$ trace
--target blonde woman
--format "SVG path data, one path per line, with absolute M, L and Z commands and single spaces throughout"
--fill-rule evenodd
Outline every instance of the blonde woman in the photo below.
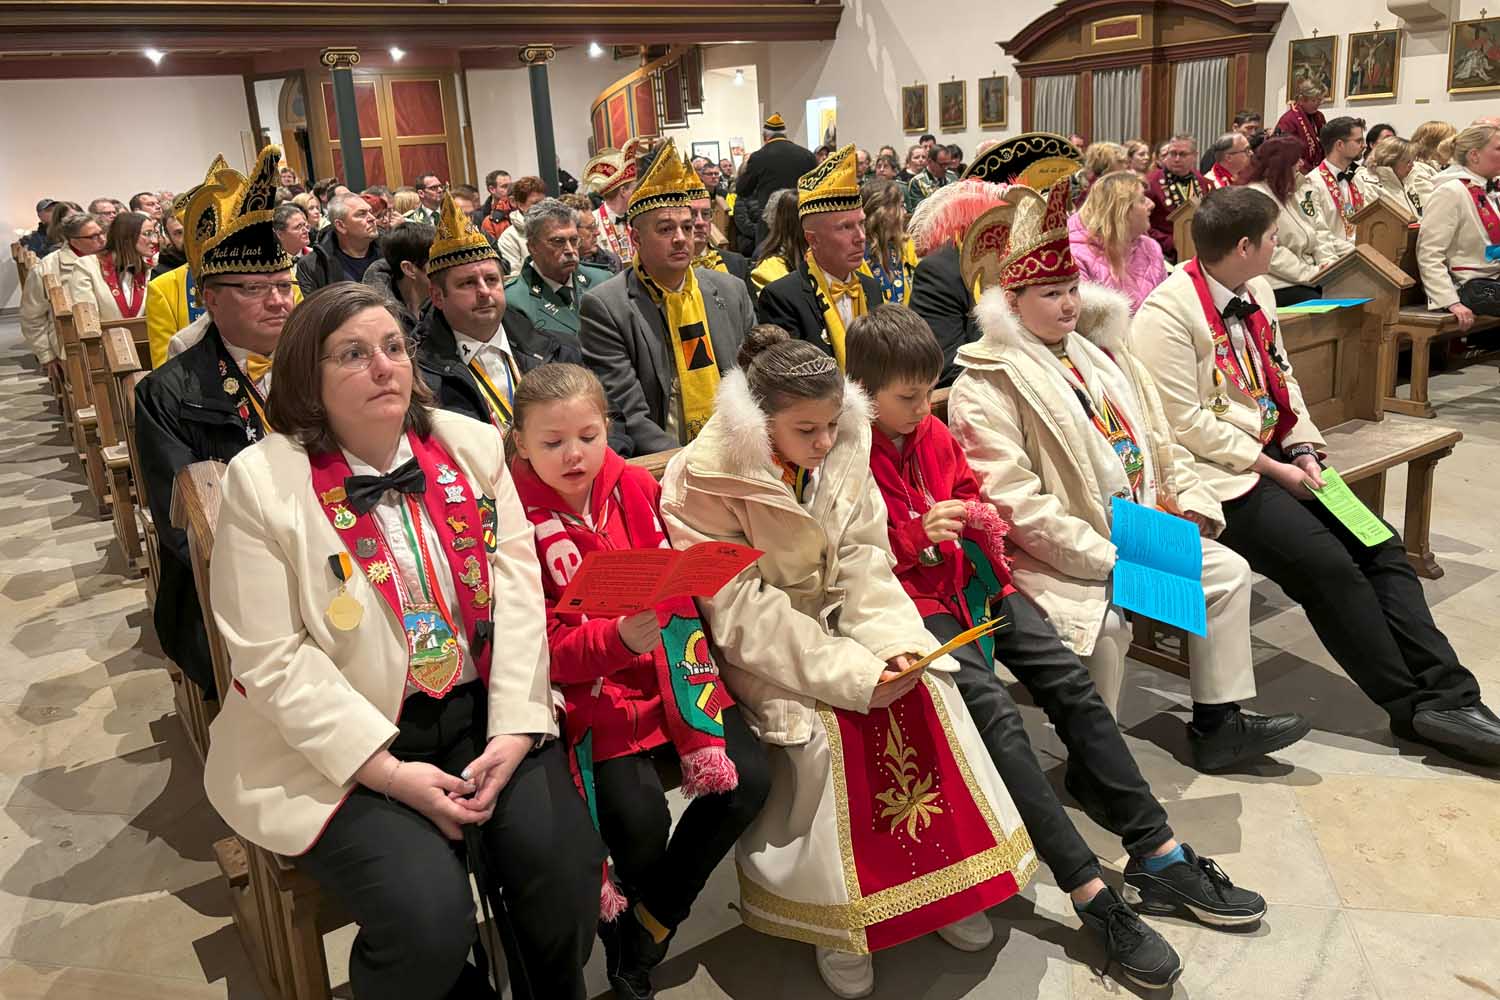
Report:
M 1097 142 L 1088 146 L 1083 153 L 1083 167 L 1070 178 L 1071 206 L 1076 210 L 1083 202 L 1092 186 L 1099 178 L 1108 173 L 1127 169 L 1129 162 L 1125 147 L 1114 142 Z
M 293 197 L 290 202 L 303 209 L 304 213 L 307 217 L 311 231 L 316 232 L 328 224 L 328 220 L 324 214 L 316 196 L 310 192 L 304 192 Z
M 1448 166 L 1451 154 L 1452 140 L 1457 133 L 1456 127 L 1449 122 L 1432 120 L 1417 127 L 1411 137 L 1416 153 L 1411 175 L 1405 183 L 1418 205 L 1424 206 L 1431 194 L 1437 174 Z
M 1124 145 L 1128 168 L 1143 178 L 1149 175 L 1154 167 L 1154 163 L 1150 146 L 1144 141 L 1137 139 L 1128 142 Z
M 406 188 L 396 191 L 393 196 L 392 212 L 400 217 L 420 206 L 420 197 L 413 189 Z
M 1131 170 L 1123 169 L 1105 174 L 1092 187 L 1081 209 L 1068 219 L 1068 234 L 1072 253 L 1083 276 L 1090 282 L 1116 290 L 1129 298 L 1132 315 L 1139 308 L 1151 291 L 1166 278 L 1166 266 L 1161 246 L 1147 236 L 1152 202 L 1146 195 L 1144 179 Z
M 864 270 L 880 283 L 883 302 L 907 305 L 911 296 L 912 282 L 918 261 L 913 242 L 905 233 L 907 219 L 902 188 L 894 181 L 877 179 L 864 185 L 862 196 L 866 233 Z
M 1421 216 L 1423 208 L 1408 186 L 1413 175 L 1417 151 L 1414 142 L 1389 134 L 1377 142 L 1358 170 L 1358 177 L 1372 188 L 1378 188 L 1384 199 L 1406 215 L 1407 221 L 1417 221 Z
M 1500 263 L 1490 252 L 1500 241 L 1500 216 L 1492 192 L 1500 175 L 1500 126 L 1483 124 L 1468 126 L 1453 139 L 1453 164 L 1438 180 L 1428 201 L 1417 243 L 1417 261 L 1430 310 L 1452 312 L 1463 332 L 1472 327 L 1475 315 L 1500 316 Z

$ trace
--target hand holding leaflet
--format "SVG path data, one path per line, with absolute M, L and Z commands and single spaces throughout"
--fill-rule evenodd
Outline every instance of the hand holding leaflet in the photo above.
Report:
M 589 552 L 558 601 L 557 610 L 599 617 L 616 617 L 643 611 L 675 596 L 710 597 L 762 554 L 761 550 L 726 542 L 707 541 L 681 551 L 663 548 L 598 551 Z
M 937 659 L 968 643 L 973 642 L 1006 625 L 1008 620 L 1002 615 L 985 621 L 978 624 L 951 639 L 929 654 L 912 660 L 909 666 L 892 677 L 880 682 L 884 684 L 892 683 L 926 666 Z
M 1325 486 L 1321 489 L 1310 489 L 1320 502 L 1366 546 L 1374 546 L 1394 536 L 1392 530 L 1367 508 L 1351 490 L 1337 471 L 1330 467 L 1323 470 L 1322 475 Z
M 1195 523 L 1118 497 L 1112 499 L 1112 539 L 1118 553 L 1113 575 L 1113 603 L 1201 636 L 1206 635 L 1206 603 L 1202 586 L 1202 543 Z

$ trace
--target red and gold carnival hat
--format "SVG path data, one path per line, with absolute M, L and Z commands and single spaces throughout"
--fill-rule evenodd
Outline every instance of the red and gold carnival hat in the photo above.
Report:
M 1010 231 L 1009 250 L 1001 264 L 1000 283 L 1003 288 L 1010 290 L 1036 285 L 1077 280 L 1079 271 L 1070 248 L 1067 226 L 1070 205 L 1069 186 L 1066 178 L 1052 185 L 1043 207 L 1029 201 L 1020 205 Z

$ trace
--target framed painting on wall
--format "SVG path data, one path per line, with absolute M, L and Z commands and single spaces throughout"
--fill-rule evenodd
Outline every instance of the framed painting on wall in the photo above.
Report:
M 962 131 L 967 127 L 966 98 L 966 81 L 939 82 L 939 121 L 940 129 L 945 132 Z
M 1007 78 L 1002 76 L 978 79 L 978 114 L 980 128 L 1007 128 L 1007 111 L 1008 105 Z
M 1447 91 L 1451 93 L 1474 93 L 1500 90 L 1500 18 L 1483 18 L 1454 22 L 1451 27 Z
M 1350 34 L 1345 82 L 1345 95 L 1347 100 L 1362 100 L 1394 98 L 1397 93 L 1400 63 L 1401 33 L 1398 28 Z
M 712 164 L 717 165 L 719 161 L 720 143 L 716 141 L 695 141 L 691 143 L 691 153 L 694 158 L 701 156 L 709 160 Z
M 927 87 L 924 83 L 901 87 L 901 117 L 903 132 L 907 134 L 922 134 L 928 130 L 927 96 Z
M 1336 98 L 1335 80 L 1337 63 L 1337 35 L 1330 35 L 1291 40 L 1288 49 L 1288 72 L 1286 101 L 1295 100 L 1298 86 L 1305 80 L 1310 80 L 1322 87 L 1330 104 Z

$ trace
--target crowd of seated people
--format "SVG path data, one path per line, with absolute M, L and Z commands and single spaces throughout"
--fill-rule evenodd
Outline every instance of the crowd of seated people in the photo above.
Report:
M 1019 892 L 1045 863 L 1107 967 L 1143 989 L 1169 988 L 1183 961 L 1145 916 L 1179 914 L 1222 929 L 1256 924 L 1268 905 L 1173 828 L 1115 722 L 1131 634 L 1113 590 L 1115 501 L 1157 508 L 1189 522 L 1200 539 L 1207 630 L 1190 638 L 1190 761 L 1202 772 L 1230 771 L 1294 745 L 1313 727 L 1301 714 L 1257 715 L 1249 614 L 1252 571 L 1272 579 L 1303 609 L 1337 666 L 1387 715 L 1394 736 L 1487 766 L 1500 765 L 1500 723 L 1435 621 L 1398 537 L 1366 547 L 1316 500 L 1325 448 L 1281 339 L 1276 308 L 1318 294 L 1320 275 L 1352 247 L 1348 218 L 1376 198 L 1421 221 L 1417 252 L 1428 302 L 1466 326 L 1500 307 L 1500 125 L 1367 136 L 1362 120 L 1323 117 L 1304 94 L 1270 136 L 1249 115 L 1212 147 L 1206 176 L 1187 136 L 1162 143 L 1086 146 L 1080 173 L 1041 191 L 962 179 L 936 140 L 911 146 L 900 178 L 894 152 L 798 148 L 772 115 L 763 149 L 736 167 L 683 158 L 671 141 L 600 153 L 582 172 L 579 193 L 550 197 L 539 179 L 491 172 L 487 196 L 425 173 L 408 192 L 301 183 L 269 146 L 245 175 L 217 160 L 190 191 L 37 206 L 42 264 L 24 289 L 21 327 L 40 365 L 58 364 L 41 275 L 110 318 L 147 315 L 154 365 L 137 391 L 137 449 L 162 552 L 154 621 L 164 651 L 220 705 L 204 772 L 209 800 L 239 836 L 292 859 L 359 924 L 348 968 L 355 998 L 489 996 L 467 871 L 500 890 L 536 995 L 580 998 L 596 937 L 616 996 L 641 1000 L 715 867 L 734 854 L 746 924 L 808 945 L 831 993 L 856 998 L 874 989 L 872 954 L 930 932 L 965 952 L 991 944 L 989 908 Z M 686 548 L 709 540 L 762 552 L 715 594 L 620 615 L 581 615 L 563 597 L 590 551 Z M 185 537 L 169 518 L 175 473 L 205 459 L 228 463 L 209 587 L 210 615 L 229 652 L 232 689 L 217 691 Z M 1019 679 L 1067 749 L 1062 797 L 1044 775 L 999 669 Z M 1122 843 L 1125 892 L 1116 891 L 1061 803 L 1068 798 Z M 1177 261 L 1164 218 L 1191 198 L 1194 257 Z M 672 823 L 662 765 L 674 764 L 690 806 Z M 932 414 L 932 392 L 951 384 L 946 421 Z M 660 478 L 627 459 L 655 455 Z

